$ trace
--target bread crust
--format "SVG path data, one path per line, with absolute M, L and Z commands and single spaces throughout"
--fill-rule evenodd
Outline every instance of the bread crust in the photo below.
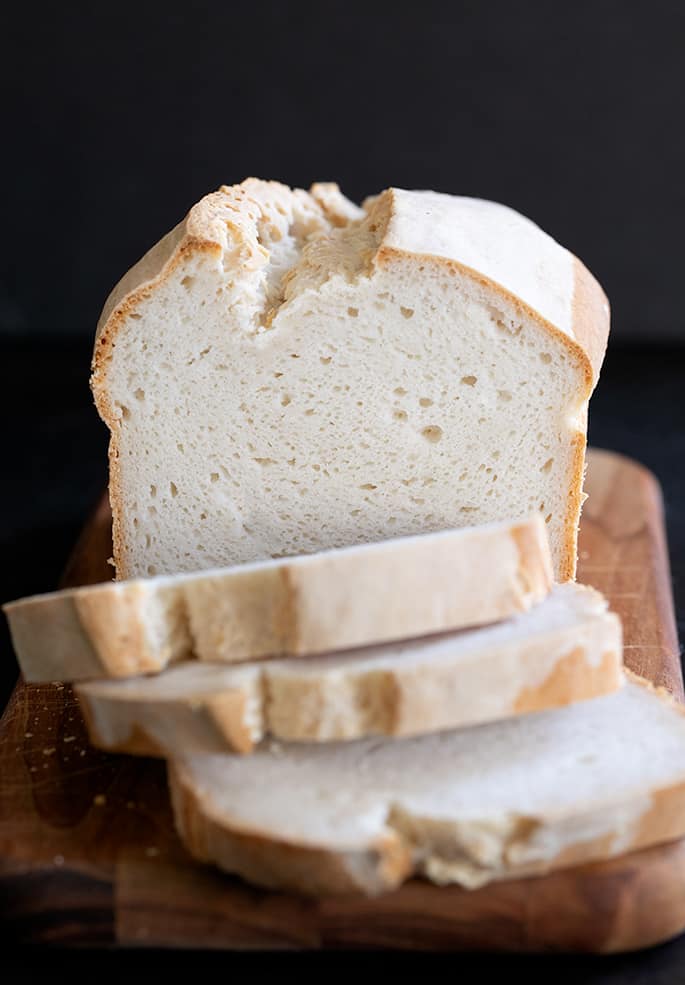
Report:
M 243 245 L 248 263 L 261 248 L 256 240 L 253 194 L 264 184 L 276 195 L 296 195 L 278 182 L 265 183 L 250 177 L 242 184 L 208 195 L 192 208 L 185 220 L 146 254 L 125 276 L 110 294 L 98 323 L 92 365 L 91 386 L 98 411 L 110 431 L 110 500 L 113 516 L 113 544 L 117 577 L 126 578 L 130 572 L 125 538 L 121 519 L 124 508 L 119 457 L 118 430 L 120 423 L 115 415 L 107 385 L 107 369 L 118 334 L 141 301 L 145 300 L 190 257 L 204 255 L 218 259 L 223 252 L 226 232 L 217 216 L 219 205 L 232 211 L 236 217 L 231 230 Z M 585 392 L 579 395 L 579 404 L 588 399 L 597 380 L 607 341 L 609 326 L 609 306 L 601 287 L 579 260 L 573 258 L 572 336 L 551 323 L 526 302 L 483 273 L 453 259 L 435 256 L 387 245 L 380 233 L 378 247 L 369 259 L 370 265 L 381 267 L 399 257 L 419 259 L 453 270 L 502 296 L 570 352 L 582 368 L 585 378 Z M 573 441 L 573 472 L 568 506 L 564 522 L 566 549 L 559 576 L 561 580 L 575 577 L 577 531 L 583 495 L 585 433 L 581 430 Z M 342 199 L 336 185 L 315 184 L 308 198 L 332 225 L 343 225 L 355 218 L 354 206 L 339 204 Z M 391 189 L 364 205 L 378 210 L 381 224 L 385 221 L 385 231 L 392 215 L 395 192 Z

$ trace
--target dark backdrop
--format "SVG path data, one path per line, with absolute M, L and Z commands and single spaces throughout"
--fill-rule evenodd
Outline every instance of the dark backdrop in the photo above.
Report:
M 434 189 L 502 200 L 529 215 L 586 261 L 604 284 L 613 303 L 616 339 L 685 338 L 680 292 L 685 179 L 685 3 L 606 0 L 523 2 L 484 0 L 365 2 L 155 2 L 67 3 L 25 3 L 4 18 L 3 91 L 5 195 L 0 296 L 0 331 L 8 334 L 91 333 L 106 294 L 120 275 L 206 192 L 251 174 L 306 186 L 314 179 L 335 179 L 356 200 L 387 185 Z
M 619 0 L 416 0 L 391 3 L 221 2 L 217 0 L 15 2 L 0 23 L 2 230 L 0 238 L 0 416 L 3 455 L 0 478 L 0 601 L 53 588 L 85 514 L 106 483 L 106 431 L 95 414 L 87 385 L 90 338 L 104 298 L 118 277 L 205 192 L 252 174 L 306 186 L 315 179 L 335 179 L 355 199 L 391 184 L 491 197 L 521 209 L 582 257 L 605 285 L 614 307 L 613 340 L 590 417 L 590 442 L 637 457 L 656 472 L 663 484 L 677 607 L 685 633 L 685 403 L 683 396 L 682 220 L 685 202 L 685 2 Z M 598 962 L 506 960 L 509 977 L 630 985 L 685 982 L 685 937 L 665 949 Z M 141 955 L 81 955 L 90 979 L 112 972 L 139 981 Z M 4 621 L 0 619 L 0 710 L 17 674 Z M 2 951 L 6 981 L 32 981 L 27 954 L 14 975 Z M 162 970 L 181 958 L 149 955 Z M 494 967 L 479 956 L 475 970 L 492 974 Z M 462 980 L 472 970 L 459 958 Z

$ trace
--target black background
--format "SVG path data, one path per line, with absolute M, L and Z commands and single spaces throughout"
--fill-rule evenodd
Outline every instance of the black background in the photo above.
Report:
M 312 180 L 335 180 L 356 200 L 391 184 L 492 198 L 522 210 L 583 259 L 604 284 L 613 303 L 616 338 L 685 338 L 682 300 L 682 222 L 685 204 L 685 4 L 671 0 L 594 0 L 514 2 L 507 0 L 397 0 L 393 2 L 220 2 L 214 0 L 24 3 L 5 14 L 3 57 L 5 199 L 0 298 L 0 331 L 7 333 L 91 333 L 106 294 L 123 272 L 205 193 L 253 174 L 307 187 Z
M 122 273 L 204 193 L 252 174 L 306 187 L 312 180 L 333 179 L 356 200 L 389 184 L 494 198 L 522 210 L 585 260 L 607 289 L 613 308 L 612 340 L 599 389 L 591 405 L 590 440 L 640 459 L 656 472 L 663 485 L 678 614 L 685 615 L 685 329 L 682 300 L 685 196 L 685 4 L 665 1 L 489 2 L 306 3 L 148 2 L 92 3 L 33 3 L 13 8 L 1 25 L 3 227 L 0 239 L 0 414 L 3 448 L 0 488 L 0 601 L 53 588 L 86 511 L 106 483 L 106 432 L 94 410 L 87 386 L 90 339 L 105 296 Z M 608 961 L 454 961 L 446 970 L 468 982 L 489 972 L 535 980 L 677 985 L 685 980 L 685 937 L 663 949 Z M 17 676 L 3 626 L 0 706 Z M 101 957 L 86 955 L 71 970 L 91 977 L 104 971 Z M 135 957 L 107 965 L 119 977 L 150 966 Z M 11 981 L 33 980 L 25 956 Z

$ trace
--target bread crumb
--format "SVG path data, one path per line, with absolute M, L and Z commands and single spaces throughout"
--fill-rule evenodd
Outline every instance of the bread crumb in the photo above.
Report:
M 33 733 L 31 732 L 25 732 L 25 738 L 31 738 L 33 737 Z
M 51 755 L 56 751 L 55 747 L 47 747 L 49 748 L 44 748 L 43 753 L 43 754 L 47 756 Z
M 155 857 L 159 855 L 159 849 L 154 846 L 150 846 L 145 849 L 146 856 L 151 857 Z
M 53 861 L 55 865 L 60 866 L 64 864 L 64 857 L 61 855 L 58 855 L 54 856 Z
M 66 743 L 75 741 L 76 737 L 76 736 L 71 735 L 73 736 L 66 736 L 63 741 Z
M 104 805 L 106 802 L 106 796 L 103 794 L 98 794 L 94 797 L 93 801 L 95 805 L 100 806 Z

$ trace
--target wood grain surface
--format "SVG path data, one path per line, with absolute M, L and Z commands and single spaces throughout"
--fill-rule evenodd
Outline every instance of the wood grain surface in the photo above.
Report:
M 439 888 L 418 880 L 377 899 L 342 898 L 319 901 L 256 889 L 188 859 L 173 830 L 163 762 L 104 754 L 89 746 L 76 700 L 67 684 L 29 685 L 19 683 L 0 723 L 0 921 L 13 942 L 245 949 L 352 947 L 604 952 L 636 949 L 671 937 L 685 930 L 685 841 L 537 878 L 498 883 L 470 893 L 457 887 Z M 659 488 L 653 476 L 638 464 L 609 452 L 592 451 L 586 485 L 589 495 L 581 526 L 579 579 L 603 590 L 624 621 L 627 665 L 682 698 L 683 691 Z M 104 500 L 89 520 L 66 569 L 65 584 L 83 584 L 110 578 L 110 514 Z

